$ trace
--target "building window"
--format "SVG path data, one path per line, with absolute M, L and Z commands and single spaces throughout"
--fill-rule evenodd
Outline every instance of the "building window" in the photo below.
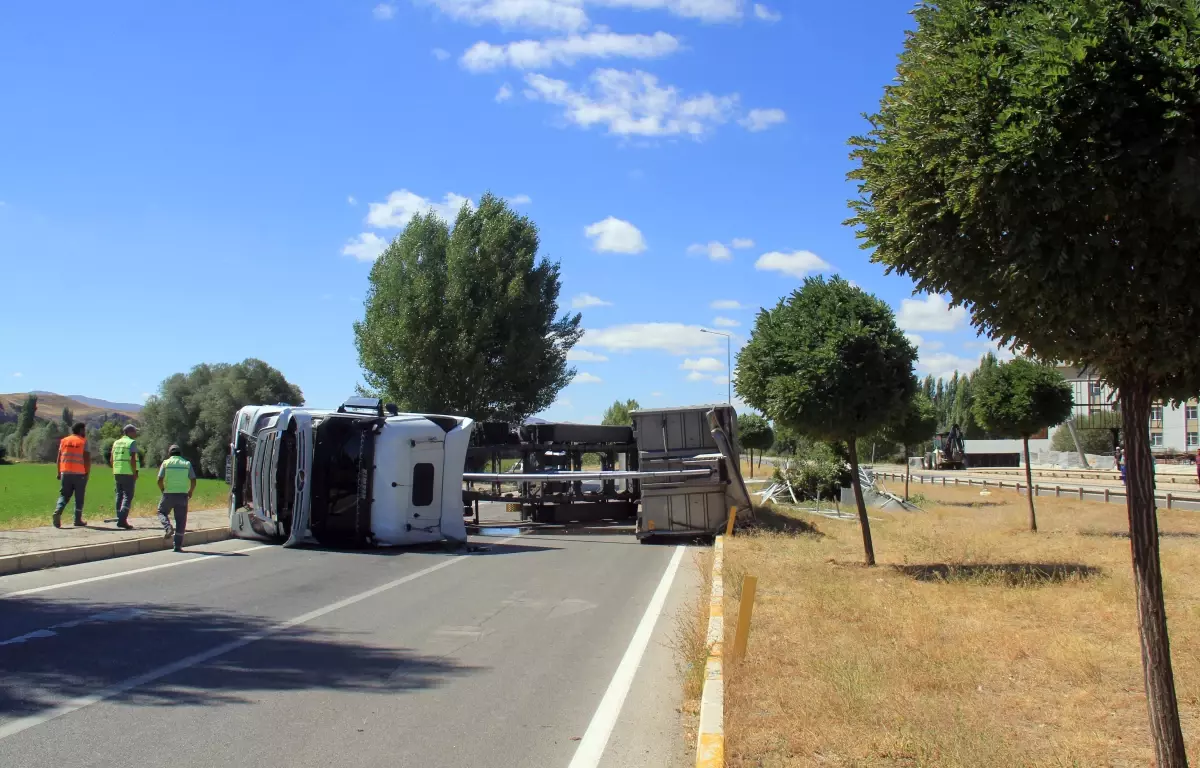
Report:
M 1196 448 L 1200 447 L 1200 433 L 1194 432 L 1187 432 L 1187 448 Z
M 1162 403 L 1152 404 L 1150 417 L 1151 423 L 1151 427 L 1162 427 L 1164 410 Z
M 416 507 L 431 506 L 434 495 L 434 485 L 435 469 L 433 463 L 417 463 L 413 469 L 412 498 L 412 505 Z
M 1097 381 L 1090 382 L 1090 392 L 1092 400 L 1099 400 L 1103 398 L 1103 386 L 1101 382 Z
M 1197 420 L 1198 416 L 1198 405 L 1187 405 L 1185 408 L 1185 415 L 1186 419 L 1191 420 Z
M 1150 438 L 1150 443 L 1151 447 L 1163 447 L 1164 443 L 1163 433 L 1151 433 Z

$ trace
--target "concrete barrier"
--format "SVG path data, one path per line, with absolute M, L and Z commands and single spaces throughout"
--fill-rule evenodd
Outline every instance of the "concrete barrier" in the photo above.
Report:
M 64 566 L 168 549 L 172 547 L 173 541 L 159 534 L 135 539 L 124 539 L 108 542 L 0 557 L 0 575 L 5 575 L 39 570 L 53 567 Z M 192 546 L 225 540 L 232 537 L 227 526 L 185 532 L 184 546 Z

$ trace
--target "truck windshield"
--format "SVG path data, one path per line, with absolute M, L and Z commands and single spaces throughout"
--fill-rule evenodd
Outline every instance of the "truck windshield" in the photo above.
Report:
M 315 428 L 311 506 L 311 525 L 313 536 L 323 544 L 344 546 L 363 545 L 369 536 L 371 467 L 374 451 L 374 420 L 332 415 Z

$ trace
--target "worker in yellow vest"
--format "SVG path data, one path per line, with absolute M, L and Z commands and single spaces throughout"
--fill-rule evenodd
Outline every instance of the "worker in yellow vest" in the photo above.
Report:
M 178 445 L 171 445 L 168 450 L 168 458 L 162 463 L 158 472 L 158 486 L 162 494 L 158 509 L 158 518 L 164 529 L 164 537 L 169 539 L 174 535 L 174 550 L 179 553 L 182 549 L 188 510 L 188 502 L 194 491 L 196 484 L 196 475 L 191 463 L 181 456 L 181 451 Z M 173 512 L 175 524 L 173 528 L 167 512 Z
M 112 446 L 110 459 L 115 485 L 115 502 L 114 506 L 117 516 L 117 527 L 124 529 L 134 528 L 128 521 L 128 517 L 138 476 L 138 455 L 136 442 L 137 430 L 133 424 L 127 424 L 124 428 L 122 437 L 116 440 Z

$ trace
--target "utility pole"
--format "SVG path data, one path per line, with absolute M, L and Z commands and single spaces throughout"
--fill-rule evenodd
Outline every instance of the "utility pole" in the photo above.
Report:
M 731 405 L 731 380 L 732 376 L 731 363 L 731 334 L 707 329 L 701 328 L 701 332 L 722 336 L 726 337 L 727 345 L 727 404 Z

